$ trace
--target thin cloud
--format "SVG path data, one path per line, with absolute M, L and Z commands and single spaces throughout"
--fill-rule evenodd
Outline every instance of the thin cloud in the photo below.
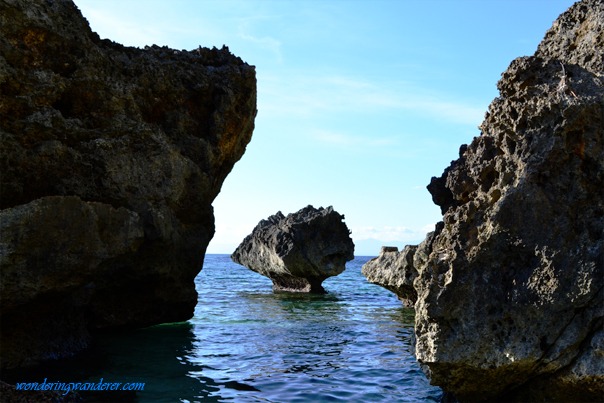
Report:
M 416 87 L 409 83 L 376 83 L 344 76 L 301 76 L 292 72 L 276 75 L 259 75 L 259 103 L 264 114 L 296 117 L 309 117 L 327 113 L 381 113 L 386 112 L 395 113 L 414 112 L 428 117 L 456 123 L 477 126 L 483 118 L 485 108 L 460 101 L 453 101 L 447 95 L 435 94 L 428 90 Z
M 280 16 L 274 15 L 252 15 L 252 16 L 238 20 L 238 36 L 245 42 L 251 43 L 253 47 L 272 53 L 279 64 L 283 62 L 282 45 L 281 41 L 271 36 L 255 34 L 254 25 L 270 23 L 270 20 L 276 20 L 280 18 Z
M 394 145 L 397 143 L 396 139 L 387 137 L 381 137 L 357 136 L 345 133 L 322 130 L 316 130 L 310 135 L 313 139 L 322 143 L 342 147 L 354 147 L 358 148 L 377 147 L 385 147 Z
M 112 13 L 93 8 L 87 8 L 85 14 L 90 24 L 93 31 L 98 32 L 101 37 L 107 37 L 103 33 L 111 32 L 111 39 L 129 46 L 143 47 L 146 45 L 158 44 L 162 45 L 167 43 L 168 39 L 163 29 L 159 28 L 154 28 L 152 24 L 142 26 L 135 22 L 120 18 Z
M 432 223 L 434 224 L 428 224 L 423 227 L 422 226 L 422 231 L 426 234 L 435 230 L 436 223 Z
M 427 234 L 423 228 L 415 229 L 402 226 L 393 226 L 373 227 L 368 226 L 364 227 L 352 228 L 352 236 L 357 240 L 366 240 L 371 239 L 388 242 L 391 241 L 398 241 L 402 242 L 415 241 L 424 237 Z
M 482 107 L 477 107 L 460 103 L 456 103 L 452 101 L 441 100 L 432 98 L 429 98 L 422 101 L 418 99 L 413 105 L 407 105 L 407 108 L 420 111 L 429 115 L 439 117 L 452 122 L 476 126 L 481 123 L 486 109 Z
M 257 37 L 247 33 L 240 32 L 241 39 L 254 43 L 255 45 L 268 51 L 274 54 L 276 59 L 280 64 L 283 60 L 281 49 L 281 42 L 274 38 L 266 36 L 264 37 Z

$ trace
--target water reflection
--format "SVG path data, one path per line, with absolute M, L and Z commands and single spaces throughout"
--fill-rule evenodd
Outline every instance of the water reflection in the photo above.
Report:
M 236 300 L 237 308 L 223 311 L 217 316 L 200 305 L 192 322 L 195 326 L 194 331 L 198 336 L 197 356 L 192 359 L 200 363 L 205 363 L 216 371 L 208 373 L 216 380 L 236 380 L 249 383 L 262 390 L 274 387 L 281 382 L 274 382 L 274 378 L 282 379 L 301 374 L 315 378 L 324 378 L 337 369 L 341 368 L 341 356 L 345 346 L 354 340 L 341 326 L 347 314 L 337 295 L 327 294 L 317 295 L 292 293 L 255 292 L 239 291 Z
M 206 278 L 207 282 L 199 284 L 200 302 L 193 320 L 194 330 L 198 337 L 197 354 L 193 359 L 212 368 L 204 373 L 220 383 L 229 380 L 243 382 L 258 389 L 259 393 L 245 394 L 246 401 L 278 401 L 284 392 L 288 394 L 288 401 L 347 400 L 361 400 L 385 401 L 396 395 L 401 401 L 407 401 L 400 394 L 401 389 L 407 390 L 411 400 L 422 390 L 426 390 L 427 382 L 418 368 L 413 356 L 413 333 L 414 311 L 403 307 L 395 297 L 365 282 L 359 282 L 358 273 L 344 274 L 340 282 L 327 287 L 328 294 L 275 293 L 254 276 L 244 277 L 236 271 L 230 281 L 230 293 L 237 297 L 226 301 L 216 310 L 216 300 L 209 300 L 216 290 L 211 286 L 212 278 Z M 223 389 L 220 396 L 242 398 L 242 394 L 234 395 Z M 414 385 L 415 390 L 407 389 L 407 385 Z M 406 367 L 414 368 L 411 372 L 405 371 Z M 410 378 L 419 378 L 421 384 Z
M 194 347 L 195 336 L 192 330 L 193 326 L 188 322 L 161 325 L 130 332 L 125 335 L 105 335 L 98 340 L 95 349 L 99 354 L 103 354 L 103 373 L 106 379 L 110 378 L 126 382 L 143 382 L 147 380 L 144 391 L 139 393 L 139 399 L 146 400 L 173 402 L 176 395 L 185 400 L 192 400 L 207 399 L 220 387 L 211 379 L 201 375 L 205 369 L 203 365 L 190 360 Z M 206 401 L 219 401 L 210 399 Z
M 219 391 L 222 385 L 203 375 L 205 367 L 191 359 L 195 337 L 192 324 L 185 322 L 155 326 L 118 334 L 107 333 L 98 335 L 90 349 L 70 359 L 42 364 L 36 367 L 3 373 L 3 378 L 9 382 L 41 382 L 46 378 L 48 382 L 88 382 L 97 383 L 102 379 L 102 383 L 145 383 L 144 390 L 135 392 L 105 391 L 80 391 L 79 394 L 88 402 L 175 402 L 180 397 L 182 402 L 191 401 L 218 402 L 215 392 Z

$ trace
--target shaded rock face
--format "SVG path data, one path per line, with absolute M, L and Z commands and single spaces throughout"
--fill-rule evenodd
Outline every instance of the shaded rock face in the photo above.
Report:
M 345 263 L 354 258 L 354 245 L 348 228 L 344 222 L 344 216 L 336 212 L 332 207 L 316 209 L 310 205 L 297 212 L 285 216 L 280 212 L 260 222 L 242 242 L 231 256 L 232 260 L 272 280 L 274 291 L 285 291 L 323 293 L 322 283 L 326 278 L 340 274 L 345 270 Z
M 67 356 L 87 346 L 91 331 L 98 329 L 142 326 L 191 318 L 197 299 L 193 279 L 201 269 L 205 250 L 215 231 L 212 204 L 225 178 L 251 139 L 256 111 L 256 71 L 226 49 L 198 49 L 188 52 L 154 46 L 141 50 L 98 39 L 71 0 L 10 0 L 0 2 L 0 191 L 1 339 L 1 367 L 23 366 L 38 360 Z
M 413 307 L 417 298 L 417 294 L 414 288 L 413 283 L 418 274 L 413 263 L 413 258 L 418 246 L 407 245 L 403 250 L 399 252 L 397 247 L 382 247 L 379 256 L 366 262 L 362 268 L 362 274 L 366 277 L 369 282 L 383 287 L 395 293 L 404 305 L 408 307 Z
M 498 86 L 501 95 L 493 101 L 481 127 L 482 134 L 460 150 L 460 158 L 452 163 L 440 178 L 434 178 L 428 187 L 443 213 L 443 221 L 424 245 L 424 253 L 416 253 L 414 263 L 420 274 L 414 284 L 418 294 L 416 306 L 416 356 L 433 382 L 463 401 L 501 400 L 510 401 L 600 401 L 604 395 L 604 199 L 604 1 L 586 0 L 575 4 L 556 21 L 534 56 L 515 59 L 503 74 Z

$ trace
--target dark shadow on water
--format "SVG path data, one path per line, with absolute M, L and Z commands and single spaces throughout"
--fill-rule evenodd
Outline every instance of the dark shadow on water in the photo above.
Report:
M 194 363 L 188 358 L 194 354 L 195 336 L 190 323 L 183 322 L 156 326 L 126 332 L 101 334 L 96 337 L 93 345 L 89 350 L 70 359 L 47 363 L 31 368 L 1 373 L 4 380 L 10 383 L 23 382 L 43 382 L 45 378 L 50 382 L 69 382 L 114 383 L 144 383 L 144 390 L 135 392 L 106 391 L 102 392 L 83 391 L 79 392 L 86 402 L 172 402 L 181 399 L 192 401 L 216 402 L 221 400 L 218 393 L 222 387 L 244 390 L 250 389 L 246 384 L 219 384 L 207 377 L 201 375 L 205 367 Z
M 318 318 L 323 317 L 323 320 L 335 320 L 342 319 L 336 317 L 340 310 L 340 298 L 334 294 L 319 294 L 287 292 L 255 293 L 241 292 L 239 294 L 243 304 L 249 305 L 248 310 L 253 317 L 269 321 L 273 320 L 278 321 L 288 320 L 295 321 L 306 320 L 310 317 Z
M 389 316 L 395 321 L 405 326 L 414 327 L 415 319 L 415 312 L 413 308 L 409 308 L 401 306 L 400 308 L 389 313 Z
M 277 299 L 285 301 L 311 301 L 334 302 L 338 302 L 338 297 L 333 293 L 321 293 L 323 294 L 315 293 L 287 292 L 282 291 L 273 291 L 273 296 Z

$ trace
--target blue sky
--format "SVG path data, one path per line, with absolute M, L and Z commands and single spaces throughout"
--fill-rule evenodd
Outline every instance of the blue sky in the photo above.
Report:
M 253 137 L 243 158 L 236 164 L 215 201 L 216 233 L 207 253 L 231 253 L 260 220 L 281 210 L 286 215 L 308 205 L 329 207 L 343 214 L 356 245 L 355 255 L 377 255 L 381 244 L 399 246 L 420 242 L 442 216 L 425 187 L 433 176 L 440 176 L 451 160 L 457 158 L 459 147 L 481 133 L 477 129 L 491 100 L 497 96 L 496 83 L 513 58 L 533 54 L 552 22 L 575 1 L 569 0 L 365 0 L 307 0 L 303 1 L 233 0 L 74 0 L 99 36 L 132 46 L 158 45 L 181 49 L 227 45 L 232 52 L 256 68 L 258 84 L 258 113 Z

